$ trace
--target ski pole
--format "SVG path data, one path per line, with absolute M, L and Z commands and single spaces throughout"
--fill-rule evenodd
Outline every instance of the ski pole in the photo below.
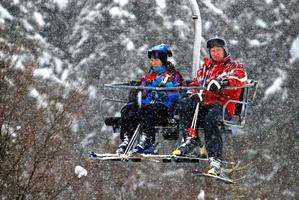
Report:
M 191 128 L 195 129 L 196 127 L 197 120 L 198 116 L 199 107 L 199 103 L 197 103 L 195 111 L 193 118 L 192 125 L 191 123 Z
M 131 149 L 132 148 L 134 143 L 135 143 L 137 136 L 139 132 L 140 126 L 140 125 L 139 123 L 128 145 L 124 153 L 125 155 L 128 154 L 128 153 Z M 142 93 L 140 90 L 137 94 L 137 102 L 139 109 L 142 107 Z
M 199 103 L 197 103 L 193 118 L 192 123 L 190 128 L 193 128 L 195 131 L 196 125 L 196 124 L 198 116 L 199 107 Z M 178 140 L 181 141 L 181 143 L 185 136 L 183 136 L 183 137 Z
M 134 144 L 139 133 L 140 125 L 139 123 L 129 143 L 124 153 L 126 155 L 127 155 L 129 151 L 130 151 L 133 146 L 133 144 Z
M 193 119 L 191 126 L 191 129 L 196 130 L 196 126 L 199 110 L 199 104 L 201 103 L 197 103 Z M 201 147 L 205 146 L 201 144 L 201 138 L 200 140 L 201 136 L 200 138 L 199 133 L 197 133 L 197 138 L 199 138 L 199 146 Z M 206 153 L 207 155 L 207 152 Z M 208 155 L 207 156 L 208 158 Z

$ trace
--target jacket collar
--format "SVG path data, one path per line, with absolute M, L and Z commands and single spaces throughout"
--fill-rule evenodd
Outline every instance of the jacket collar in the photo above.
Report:
M 152 67 L 152 70 L 153 72 L 159 75 L 164 73 L 168 70 L 167 69 L 165 66 L 160 66 L 155 72 Z
M 220 62 L 214 62 L 216 61 L 212 60 L 213 65 L 225 64 L 229 62 L 230 62 L 231 58 L 229 54 L 228 56 L 224 57 Z

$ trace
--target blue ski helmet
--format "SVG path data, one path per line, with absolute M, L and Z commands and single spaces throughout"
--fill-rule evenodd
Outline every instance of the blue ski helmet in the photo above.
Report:
M 149 59 L 154 58 L 158 58 L 164 63 L 168 62 L 167 61 L 167 57 L 171 57 L 172 55 L 172 54 L 171 50 L 170 50 L 168 45 L 164 43 L 163 43 L 159 45 L 157 45 L 153 47 L 149 50 L 148 51 L 148 57 Z
M 225 57 L 228 56 L 227 44 L 225 40 L 223 38 L 217 37 L 213 37 L 215 38 L 210 38 L 207 42 L 207 47 L 209 50 L 210 53 L 210 49 L 214 47 L 221 47 L 223 48 L 225 53 Z

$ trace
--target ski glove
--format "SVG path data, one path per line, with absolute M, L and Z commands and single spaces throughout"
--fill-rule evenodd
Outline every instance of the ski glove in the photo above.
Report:
M 164 91 L 152 91 L 151 94 L 151 100 L 154 100 L 167 101 L 168 97 L 166 92 Z
M 208 85 L 207 88 L 208 91 L 215 92 L 219 91 L 220 89 L 224 87 L 229 85 L 229 81 L 227 80 L 217 79 L 213 79 L 215 80 L 211 80 Z

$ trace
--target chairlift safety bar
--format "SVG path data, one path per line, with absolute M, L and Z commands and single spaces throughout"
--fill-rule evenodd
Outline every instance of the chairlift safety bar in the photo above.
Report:
M 137 90 L 154 90 L 159 91 L 178 90 L 187 90 L 191 89 L 206 90 L 206 87 L 199 86 L 195 86 L 187 87 L 189 86 L 171 87 L 155 87 L 137 86 L 133 86 L 128 84 L 130 83 L 126 82 L 122 82 L 120 83 L 116 83 L 104 84 L 104 88 L 122 89 Z M 243 86 L 238 86 L 226 87 L 222 89 L 229 90 L 243 88 L 249 88 L 254 86 L 254 83 L 249 83 Z

